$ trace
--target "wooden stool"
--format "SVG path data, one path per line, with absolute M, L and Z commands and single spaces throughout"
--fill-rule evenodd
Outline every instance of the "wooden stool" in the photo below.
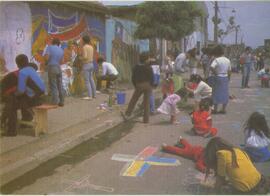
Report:
M 54 109 L 58 107 L 57 105 L 50 105 L 44 104 L 32 108 L 34 113 L 34 118 L 33 122 L 24 121 L 20 121 L 20 124 L 30 125 L 33 126 L 35 133 L 36 138 L 41 133 L 48 133 L 48 115 L 47 111 L 51 109 Z

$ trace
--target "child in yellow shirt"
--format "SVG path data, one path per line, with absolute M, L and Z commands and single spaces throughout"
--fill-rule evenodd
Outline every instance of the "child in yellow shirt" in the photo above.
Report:
M 264 177 L 255 167 L 248 156 L 245 152 L 239 149 L 234 147 L 218 136 L 210 140 L 207 145 L 205 149 L 205 155 L 204 153 L 206 168 L 207 166 L 206 178 L 209 173 L 210 169 L 214 170 L 216 175 L 216 181 L 215 188 L 217 193 L 221 193 L 221 189 L 229 183 L 232 187 L 232 194 L 267 194 L 270 190 L 270 177 Z

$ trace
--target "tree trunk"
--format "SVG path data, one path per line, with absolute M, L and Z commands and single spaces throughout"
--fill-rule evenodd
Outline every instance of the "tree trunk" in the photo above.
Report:
M 161 37 L 159 40 L 160 41 L 159 45 L 160 44 L 159 56 L 160 58 L 159 57 L 161 67 L 163 64 L 163 41 Z
M 156 38 L 151 38 L 149 41 L 149 49 L 151 54 L 155 56 L 157 55 L 157 51 Z

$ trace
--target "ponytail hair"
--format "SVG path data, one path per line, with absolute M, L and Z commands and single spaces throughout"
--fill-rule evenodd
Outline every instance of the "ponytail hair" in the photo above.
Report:
M 210 169 L 213 169 L 217 175 L 217 152 L 220 150 L 226 150 L 231 152 L 232 156 L 232 167 L 237 168 L 235 167 L 239 167 L 238 163 L 237 162 L 237 157 L 235 152 L 233 148 L 235 147 L 220 137 L 213 137 L 208 143 L 204 151 L 204 158 L 206 166 L 206 177 L 209 175 Z

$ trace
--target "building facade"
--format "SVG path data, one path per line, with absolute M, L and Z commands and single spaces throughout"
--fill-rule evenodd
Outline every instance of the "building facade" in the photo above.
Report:
M 46 47 L 50 43 L 53 38 L 59 38 L 61 42 L 61 47 L 63 48 L 67 47 L 67 42 L 72 41 L 78 42 L 81 35 L 86 34 L 90 35 L 92 44 L 94 45 L 98 53 L 105 55 L 106 51 L 105 32 L 105 18 L 106 8 L 102 5 L 92 2 L 77 3 L 71 2 L 56 2 L 52 3 L 48 2 L 0 2 L 1 6 L 0 7 L 0 53 L 6 61 L 5 67 L 9 71 L 16 69 L 15 58 L 18 54 L 25 53 L 33 62 L 41 63 L 43 54 Z

